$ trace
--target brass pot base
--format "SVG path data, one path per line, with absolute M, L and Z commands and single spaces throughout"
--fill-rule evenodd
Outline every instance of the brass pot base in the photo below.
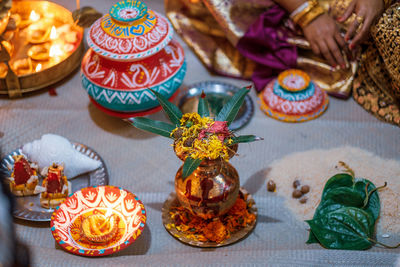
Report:
M 255 228 L 257 220 L 257 208 L 255 202 L 253 198 L 244 188 L 240 188 L 240 193 L 248 196 L 246 201 L 248 205 L 251 204 L 249 211 L 250 213 L 255 215 L 255 220 L 250 224 L 245 227 L 234 233 L 227 239 L 220 243 L 213 242 L 207 241 L 203 242 L 185 235 L 173 226 L 174 222 L 170 215 L 171 208 L 175 207 L 180 205 L 175 192 L 172 192 L 164 203 L 162 210 L 162 218 L 163 224 L 166 230 L 175 238 L 187 245 L 204 248 L 219 247 L 230 245 L 239 241 L 247 237 L 252 231 Z

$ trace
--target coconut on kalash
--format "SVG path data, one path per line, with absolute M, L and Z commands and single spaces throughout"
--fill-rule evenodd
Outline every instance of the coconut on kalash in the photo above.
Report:
M 91 26 L 87 35 L 87 41 L 90 48 L 84 56 L 81 68 L 82 83 L 94 105 L 101 110 L 111 115 L 124 118 L 147 115 L 156 112 L 161 109 L 155 96 L 149 89 L 156 91 L 168 99 L 173 99 L 184 78 L 186 71 L 186 66 L 183 49 L 179 43 L 173 40 L 173 27 L 166 18 L 153 10 L 147 8 L 146 4 L 140 1 L 121 1 L 112 6 L 107 14 L 100 18 Z

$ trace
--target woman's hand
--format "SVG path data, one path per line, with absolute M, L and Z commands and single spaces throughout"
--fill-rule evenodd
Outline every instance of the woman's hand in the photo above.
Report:
M 341 68 L 345 68 L 345 63 L 341 49 L 345 48 L 346 46 L 345 42 L 342 36 L 340 35 L 339 30 L 334 20 L 327 14 L 324 14 L 318 17 L 305 27 L 303 29 L 304 34 L 306 38 L 309 42 L 312 49 L 314 53 L 318 55 L 322 54 L 325 59 L 330 63 L 332 67 L 336 67 L 338 64 Z
M 345 22 L 354 12 L 357 16 L 356 18 L 349 27 L 347 32 L 345 36 L 345 41 L 352 40 L 349 46 L 350 49 L 353 49 L 363 41 L 368 38 L 369 31 L 372 24 L 376 19 L 380 17 L 384 10 L 384 4 L 383 0 L 368 0 L 367 4 L 365 0 L 353 0 L 349 6 L 346 10 L 343 16 L 338 19 L 339 22 Z M 362 23 L 361 28 L 357 34 L 356 32 Z

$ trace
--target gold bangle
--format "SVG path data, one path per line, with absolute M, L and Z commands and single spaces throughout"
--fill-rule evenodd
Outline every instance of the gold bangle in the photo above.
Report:
M 310 0 L 312 1 L 307 1 L 308 5 L 303 9 L 295 14 L 292 18 L 293 22 L 297 24 L 297 21 L 306 14 L 314 8 L 314 7 L 318 5 L 318 2 L 315 0 Z M 295 11 L 293 13 L 297 11 L 295 9 Z
M 386 9 L 390 7 L 392 0 L 383 0 L 384 4 L 384 8 Z
M 297 23 L 301 28 L 303 28 L 307 26 L 309 24 L 315 19 L 326 12 L 324 10 L 321 6 L 317 5 L 311 10 L 303 16 L 301 17 Z

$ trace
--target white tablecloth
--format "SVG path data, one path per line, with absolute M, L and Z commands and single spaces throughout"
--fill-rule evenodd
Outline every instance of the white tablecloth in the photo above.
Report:
M 367 251 L 343 251 L 327 250 L 316 244 L 305 245 L 308 233 L 304 228 L 283 205 L 282 199 L 267 193 L 263 173 L 269 163 L 289 153 L 317 148 L 331 148 L 344 145 L 356 146 L 371 151 L 380 156 L 388 158 L 400 159 L 400 128 L 379 121 L 365 111 L 351 99 L 345 101 L 332 98 L 327 112 L 320 119 L 300 124 L 289 124 L 276 121 L 267 117 L 259 110 L 255 92 L 251 95 L 255 103 L 255 115 L 250 123 L 239 132 L 243 134 L 253 134 L 266 138 L 261 142 L 240 145 L 239 156 L 233 158 L 231 162 L 239 172 L 242 185 L 254 196 L 259 212 L 258 223 L 253 233 L 246 239 L 233 245 L 216 249 L 203 249 L 187 246 L 176 240 L 165 231 L 161 219 L 161 207 L 170 192 L 174 190 L 173 181 L 181 162 L 174 155 L 168 139 L 140 131 L 119 119 L 107 116 L 93 106 L 81 84 L 78 70 L 63 81 L 55 85 L 57 96 L 50 96 L 47 91 L 41 91 L 19 99 L 0 98 L 0 131 L 5 134 L 0 139 L 0 146 L 4 155 L 25 143 L 39 138 L 46 133 L 54 133 L 90 146 L 102 156 L 109 170 L 110 184 L 120 186 L 136 194 L 143 202 L 147 210 L 148 218 L 146 228 L 138 240 L 128 248 L 111 256 L 99 258 L 86 258 L 67 253 L 55 243 L 47 223 L 33 223 L 16 220 L 17 236 L 30 247 L 34 266 L 85 266 L 170 265 L 174 266 L 191 264 L 208 266 L 235 265 L 315 266 L 319 265 L 338 266 L 393 266 L 400 250 L 389 250 L 374 248 Z M 184 46 L 188 67 L 185 84 L 208 80 L 219 80 L 242 86 L 249 82 L 210 75 L 179 37 L 175 37 Z M 81 6 L 93 6 L 104 14 L 115 1 L 81 0 Z M 146 1 L 149 7 L 160 12 L 164 11 L 163 1 Z M 61 4 L 71 10 L 75 9 L 75 1 L 57 0 Z M 166 120 L 163 113 L 150 116 L 156 119 Z

